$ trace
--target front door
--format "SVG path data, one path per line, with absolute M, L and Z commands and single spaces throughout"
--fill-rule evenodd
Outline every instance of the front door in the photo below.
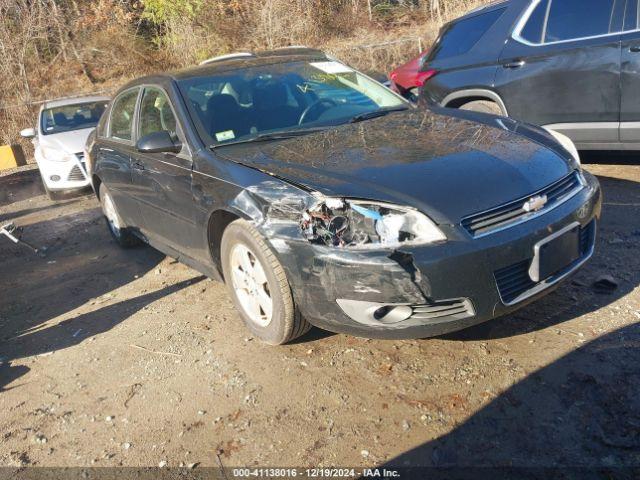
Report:
M 511 117 L 540 125 L 548 125 L 566 134 L 576 142 L 618 142 L 618 126 L 620 110 L 620 35 L 624 14 L 625 0 L 541 0 L 533 4 L 525 23 L 518 26 L 504 48 L 496 81 L 496 87 L 504 102 Z
M 135 196 L 139 203 L 143 218 L 143 232 L 150 238 L 156 238 L 168 245 L 183 252 L 189 249 L 194 240 L 196 233 L 194 204 L 191 187 L 192 183 L 192 164 L 188 149 L 185 143 L 167 94 L 160 87 L 146 87 L 140 103 L 138 127 L 138 139 L 155 132 L 166 131 L 183 144 L 181 153 L 143 153 L 136 150 L 132 159 L 132 176 Z

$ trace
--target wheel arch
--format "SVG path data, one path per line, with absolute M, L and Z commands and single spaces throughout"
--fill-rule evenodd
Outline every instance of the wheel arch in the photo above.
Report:
M 495 91 L 484 89 L 469 89 L 465 90 L 461 90 L 448 94 L 441 102 L 441 106 L 449 108 L 458 108 L 472 101 L 490 101 L 497 104 L 501 110 L 504 116 L 508 116 L 508 111 L 504 102 L 500 96 Z
M 221 243 L 224 232 L 230 223 L 239 219 L 251 220 L 249 217 L 235 210 L 221 209 L 212 211 L 207 222 L 207 241 L 211 258 L 216 269 L 220 274 L 221 278 L 224 279 L 224 277 L 221 260 Z

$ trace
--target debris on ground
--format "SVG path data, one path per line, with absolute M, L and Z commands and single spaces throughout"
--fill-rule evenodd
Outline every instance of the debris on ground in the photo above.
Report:
M 21 238 L 24 229 L 17 227 L 14 223 L 10 223 L 0 227 L 0 236 L 4 236 L 14 243 L 19 244 L 27 248 L 37 255 L 43 258 L 46 256 L 46 248 L 39 249 L 35 247 Z
M 604 274 L 597 278 L 597 279 L 593 284 L 593 286 L 598 293 L 611 293 L 617 289 L 619 285 L 618 281 L 614 279 L 610 274 Z

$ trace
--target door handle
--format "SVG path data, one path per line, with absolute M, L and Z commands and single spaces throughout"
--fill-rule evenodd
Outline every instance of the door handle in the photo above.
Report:
M 137 161 L 136 161 L 132 163 L 132 169 L 143 171 L 145 168 L 144 164 L 141 163 Z
M 630 52 L 635 53 L 640 53 L 640 45 L 636 45 L 638 46 L 631 46 L 629 49 Z
M 517 60 L 519 61 L 508 62 L 510 63 L 503 64 L 503 67 L 507 69 L 515 69 L 520 68 L 525 65 L 526 62 L 523 60 Z

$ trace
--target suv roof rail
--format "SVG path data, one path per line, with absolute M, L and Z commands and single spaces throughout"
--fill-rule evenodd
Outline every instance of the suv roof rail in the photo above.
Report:
M 237 52 L 218 56 L 207 59 L 199 63 L 199 65 L 204 65 L 216 62 L 221 61 L 239 58 L 252 57 L 256 56 L 250 52 Z

